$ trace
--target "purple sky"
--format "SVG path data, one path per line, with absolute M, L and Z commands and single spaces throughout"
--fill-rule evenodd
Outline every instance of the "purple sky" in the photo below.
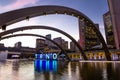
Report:
M 3 13 L 8 11 L 22 8 L 27 7 L 43 5 L 55 5 L 66 6 L 78 10 L 88 16 L 94 23 L 98 23 L 100 25 L 100 29 L 104 37 L 104 32 L 103 19 L 102 15 L 108 11 L 108 7 L 107 0 L 0 0 L 0 13 Z M 41 16 L 33 18 L 32 18 L 28 21 L 25 20 L 14 24 L 9 27 L 7 27 L 7 29 L 11 29 L 17 27 L 19 27 L 27 25 L 43 25 L 52 26 L 60 29 L 65 31 L 71 35 L 77 40 L 79 39 L 79 35 L 78 24 L 77 18 L 65 15 L 48 15 L 46 16 Z M 14 43 L 20 41 L 22 41 L 24 47 L 25 46 L 35 47 L 35 41 L 36 37 L 18 37 L 16 38 L 12 38 L 1 41 L 1 43 L 4 43 L 6 47 L 7 46 L 14 46 Z M 70 41 L 69 39 L 60 34 L 56 32 L 44 30 L 26 30 L 28 31 L 18 32 L 21 33 L 32 33 L 45 35 L 50 33 L 51 35 L 52 33 L 52 38 L 61 36 L 64 39 Z

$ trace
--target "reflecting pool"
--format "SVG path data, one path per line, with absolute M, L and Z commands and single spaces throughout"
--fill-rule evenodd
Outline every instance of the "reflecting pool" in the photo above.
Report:
M 60 61 L 52 60 L 34 60 L 36 61 L 30 60 L 14 60 L 16 59 L 12 60 L 0 61 L 0 80 L 120 80 L 120 62 L 116 61 L 116 62 L 96 61 L 91 61 L 85 62 L 87 61 L 73 62 Z

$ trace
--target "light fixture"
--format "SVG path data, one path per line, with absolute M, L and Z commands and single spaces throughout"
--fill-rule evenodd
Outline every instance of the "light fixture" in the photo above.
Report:
M 68 13 L 64 12 L 65 15 Z
M 55 11 L 55 14 L 58 14 L 58 11 Z
M 6 25 L 3 25 L 2 28 L 2 30 L 6 30 Z
M 81 21 L 84 21 L 84 18 L 82 18 Z
M 74 16 L 73 12 L 72 15 L 73 16 Z
M 30 17 L 28 16 L 27 16 L 26 19 L 28 22 Z

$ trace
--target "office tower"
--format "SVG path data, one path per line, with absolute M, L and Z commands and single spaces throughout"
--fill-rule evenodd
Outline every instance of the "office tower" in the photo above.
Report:
M 45 40 L 43 39 L 36 39 L 36 49 L 37 51 L 42 50 L 44 50 L 45 44 Z
M 54 41 L 60 45 L 63 49 L 67 50 L 68 48 L 68 42 L 61 38 L 62 37 L 56 37 L 58 38 L 54 38 L 53 41 Z M 58 46 L 54 45 L 52 45 L 56 47 Z
M 45 45 L 46 43 L 48 47 L 51 47 L 52 45 L 51 41 L 47 40 L 45 40 Z M 47 34 L 49 35 L 46 35 L 46 38 L 51 39 L 51 34 Z
M 68 41 L 66 41 L 64 42 L 65 46 L 64 45 L 66 51 L 67 49 L 68 51 Z
M 106 39 L 107 45 L 110 45 L 112 47 L 110 48 L 115 48 L 115 43 L 114 36 L 113 27 L 111 19 L 110 12 L 109 11 L 103 15 L 104 26 L 105 30 Z
M 90 25 L 88 27 L 88 24 L 86 22 L 79 20 L 79 33 L 80 39 L 80 43 L 79 43 L 81 47 L 85 50 L 91 50 L 92 48 L 93 47 L 97 45 L 100 45 L 100 42 L 96 34 Z M 99 31 L 99 25 L 97 24 L 95 24 L 98 29 Z
M 112 21 L 113 27 L 113 28 L 114 32 L 113 30 L 115 39 L 115 44 L 117 49 L 120 49 L 120 0 L 108 0 L 109 9 Z
M 74 43 L 71 41 L 70 44 L 70 50 L 74 52 L 75 52 L 75 47 L 76 47 Z

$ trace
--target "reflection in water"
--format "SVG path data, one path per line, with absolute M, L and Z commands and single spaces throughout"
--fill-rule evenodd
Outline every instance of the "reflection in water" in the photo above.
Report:
M 15 80 L 20 80 L 18 79 L 19 75 L 19 60 L 13 60 L 12 65 L 12 74 L 14 75 L 12 75 Z
M 89 62 L 91 63 L 83 63 L 81 68 L 80 66 L 80 70 L 82 74 L 81 75 L 83 80 L 94 80 L 92 79 L 97 80 L 103 80 L 102 74 L 102 70 L 101 65 L 100 63 L 95 63 Z M 83 75 L 83 73 L 84 73 L 84 74 Z
M 35 71 L 40 72 L 47 72 L 52 71 L 53 72 L 57 72 L 57 61 L 55 60 L 38 60 L 40 59 L 34 61 Z
M 107 74 L 108 80 L 114 80 L 112 79 L 116 80 L 120 80 L 120 64 L 114 63 L 113 62 L 113 66 L 111 63 L 108 63 L 107 66 L 107 72 L 108 76 Z
M 55 60 L 40 60 L 38 59 L 34 61 L 35 75 L 35 80 L 40 80 L 38 79 L 43 80 L 54 80 L 53 77 L 54 75 L 57 71 L 57 61 Z
M 23 60 L 9 60 L 11 61 L 1 62 L 0 63 L 0 80 L 120 80 L 120 62 L 71 62 L 51 60 L 37 60 L 33 61 Z
M 19 69 L 19 60 L 14 60 L 12 63 L 13 66 L 12 67 L 14 71 L 18 71 Z

